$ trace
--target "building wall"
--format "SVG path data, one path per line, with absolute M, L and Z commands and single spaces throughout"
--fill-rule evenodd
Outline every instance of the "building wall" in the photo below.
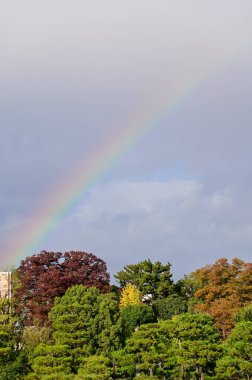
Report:
M 10 298 L 11 296 L 11 272 L 0 272 L 0 298 Z

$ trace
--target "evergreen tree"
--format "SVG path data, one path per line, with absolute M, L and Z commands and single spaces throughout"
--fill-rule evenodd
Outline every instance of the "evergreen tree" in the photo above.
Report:
M 127 340 L 125 349 L 126 353 L 131 354 L 135 364 L 135 371 L 137 375 L 146 375 L 151 376 L 159 374 L 160 375 L 164 375 L 162 368 L 162 362 L 164 361 L 165 353 L 167 349 L 167 341 L 168 337 L 160 333 L 160 324 L 156 323 L 151 324 L 145 324 L 141 326 L 133 333 L 131 337 Z
M 119 309 L 117 300 L 115 298 L 114 294 L 107 294 L 100 294 L 98 298 L 98 311 L 94 320 L 94 324 L 96 329 L 97 346 L 96 350 L 96 354 L 103 355 L 110 358 L 112 352 L 122 346 L 123 334 L 122 320 Z
M 213 375 L 216 361 L 220 355 L 219 342 L 219 335 L 213 325 L 212 319 L 209 315 L 200 313 L 196 314 L 185 313 L 174 317 L 170 320 L 162 322 L 162 331 L 170 337 L 171 343 L 168 349 L 169 356 L 167 363 L 167 367 L 174 370 L 171 373 L 171 378 L 176 379 L 178 375 L 182 380 L 191 379 L 204 379 L 204 374 Z
M 93 355 L 98 354 L 109 356 L 112 349 L 118 349 L 121 344 L 121 323 L 118 305 L 112 294 L 100 294 L 98 289 L 93 287 L 87 288 L 82 285 L 77 285 L 68 289 L 64 297 L 55 299 L 55 304 L 50 313 L 50 317 L 54 331 L 53 336 L 56 344 L 63 344 L 69 346 L 71 354 L 73 371 L 76 372 L 83 358 Z
M 159 262 L 152 263 L 149 259 L 135 264 L 125 266 L 122 271 L 120 271 L 114 276 L 117 280 L 121 287 L 125 287 L 126 285 L 130 283 L 136 286 L 139 290 L 143 296 L 149 296 L 153 299 L 164 298 L 168 296 L 173 290 L 170 269 L 171 265 L 172 264 L 168 263 L 164 265 Z
M 223 379 L 252 379 L 252 321 L 244 321 L 236 324 L 236 325 L 231 333 L 223 343 L 224 355 L 217 363 L 217 370 L 218 378 Z
M 174 294 L 173 294 L 165 298 L 154 301 L 152 306 L 155 312 L 156 318 L 160 320 L 165 320 L 170 319 L 175 315 L 177 315 L 183 313 L 187 311 L 186 300 L 182 297 L 178 295 Z
M 156 322 L 156 317 L 154 312 L 151 306 L 145 304 L 141 304 L 139 305 L 131 305 L 127 307 L 121 308 L 121 313 L 123 325 L 123 335 L 124 339 L 129 338 L 134 331 L 140 326 L 144 324 Z
M 65 345 L 48 345 L 41 343 L 36 349 L 34 353 L 34 357 L 32 361 L 32 366 L 33 372 L 27 376 L 28 379 L 41 380 L 53 379 L 57 378 L 62 379 L 64 375 L 71 374 L 71 359 L 69 346 Z
M 112 380 L 112 375 L 113 371 L 112 364 L 111 360 L 103 356 L 100 356 L 94 355 L 84 359 L 79 369 L 78 374 L 75 378 L 75 380 Z

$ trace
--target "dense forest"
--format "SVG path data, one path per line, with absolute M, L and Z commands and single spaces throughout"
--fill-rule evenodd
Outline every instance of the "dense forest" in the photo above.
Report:
M 234 257 L 231 263 L 223 257 L 214 263 L 198 269 L 176 282 L 172 278 L 171 263 L 152 262 L 148 259 L 139 263 L 127 265 L 115 275 L 118 286 L 110 285 L 110 276 L 105 262 L 92 254 L 84 252 L 43 252 L 24 259 L 12 272 L 11 280 L 12 296 L 0 298 L 0 380 L 29 380 L 136 379 L 182 379 L 252 379 L 252 265 Z

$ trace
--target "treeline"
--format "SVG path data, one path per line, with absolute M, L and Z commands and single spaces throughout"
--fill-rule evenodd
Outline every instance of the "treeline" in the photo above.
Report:
M 0 299 L 0 380 L 67 380 L 150 379 L 175 380 L 200 379 L 252 379 L 252 265 L 236 258 L 230 263 L 224 258 L 218 260 L 213 264 L 196 270 L 177 282 L 173 282 L 170 263 L 163 264 L 147 260 L 126 266 L 114 276 L 119 284 L 110 286 L 110 278 L 105 262 L 92 254 L 83 252 L 42 252 L 22 260 L 19 267 L 12 272 L 12 299 L 4 298 Z

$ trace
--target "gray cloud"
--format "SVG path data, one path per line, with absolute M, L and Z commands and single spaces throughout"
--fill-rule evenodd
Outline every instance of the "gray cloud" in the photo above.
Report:
M 97 188 L 90 193 L 88 198 L 78 208 L 74 214 L 70 216 L 48 240 L 48 244 L 63 250 L 66 246 L 69 250 L 73 241 L 76 249 L 85 249 L 94 250 L 106 259 L 113 274 L 128 262 L 136 262 L 140 259 L 149 258 L 153 260 L 170 261 L 173 266 L 174 274 L 176 278 L 218 258 L 225 256 L 229 258 L 237 256 L 249 261 L 252 240 L 251 236 L 252 222 L 250 212 L 246 212 L 233 189 L 227 189 L 205 194 L 204 187 L 200 182 L 191 180 L 171 180 L 163 182 L 127 182 L 109 183 L 104 187 Z
M 149 109 L 169 101 L 178 88 L 185 86 L 188 92 L 170 112 L 165 113 L 154 128 L 137 142 L 92 189 L 89 198 L 84 197 L 82 205 L 59 224 L 52 234 L 45 239 L 38 248 L 68 249 L 81 247 L 106 257 L 112 269 L 119 269 L 120 264 L 146 257 L 173 261 L 178 274 L 221 256 L 241 255 L 248 259 L 251 248 L 251 147 L 252 47 L 251 1 L 194 1 L 187 2 L 161 1 L 154 5 L 152 1 L 145 1 L 120 3 L 113 1 L 87 3 L 77 0 L 70 4 L 66 1 L 43 2 L 38 4 L 31 0 L 6 2 L 1 5 L 0 28 L 1 69 L 0 80 L 1 137 L 0 142 L 0 248 L 7 241 L 14 238 L 20 226 L 32 220 L 34 211 L 56 185 L 69 177 L 80 160 L 86 161 L 102 142 L 109 143 L 110 136 L 123 130 L 139 112 L 148 113 Z

